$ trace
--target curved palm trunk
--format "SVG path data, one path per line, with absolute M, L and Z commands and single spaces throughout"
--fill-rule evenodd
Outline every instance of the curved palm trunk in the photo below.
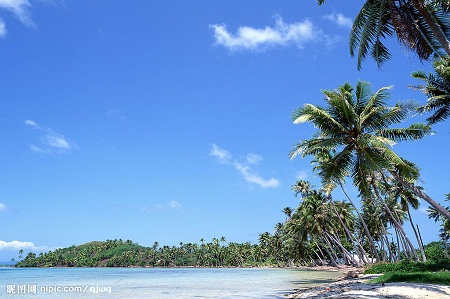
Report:
M 342 190 L 349 201 L 355 209 L 363 227 L 367 237 L 368 237 L 371 248 L 372 254 L 377 260 L 378 262 L 379 258 L 378 251 L 377 251 L 374 240 L 371 234 L 370 233 L 368 228 L 361 214 L 356 206 L 345 190 L 343 186 L 341 181 L 339 179 L 339 182 L 338 182 Z
M 341 251 L 346 260 L 351 261 L 354 265 L 361 266 L 360 262 L 358 262 L 342 244 L 337 236 L 333 236 L 333 235 L 327 232 L 325 232 L 325 233 L 331 241 L 336 244 Z
M 449 211 L 438 203 L 425 193 L 413 185 L 406 181 L 401 177 L 394 172 L 390 172 L 396 180 L 409 190 L 415 194 L 415 195 L 424 200 L 428 203 L 434 208 L 442 215 L 448 219 L 450 220 L 450 211 Z
M 406 242 L 410 249 L 412 249 L 414 255 L 417 260 L 417 255 L 413 246 L 403 229 L 402 225 L 398 222 L 396 218 L 392 213 L 388 206 L 387 205 L 381 197 L 376 187 L 372 182 L 372 186 L 376 195 L 378 199 L 381 203 L 391 219 L 394 225 L 404 237 Z M 407 251 L 409 252 L 408 248 Z
M 432 15 L 430 13 L 427 9 L 424 4 L 424 1 L 418 0 L 412 0 L 412 2 L 417 10 L 424 19 L 425 21 L 432 31 L 434 35 L 444 50 L 447 54 L 448 55 L 450 55 L 450 43 L 445 34 L 436 22 Z
M 358 257 L 360 261 L 356 261 L 352 256 L 352 258 L 357 266 L 359 267 L 363 264 L 368 262 L 366 255 L 366 253 L 361 243 L 357 240 L 356 241 L 354 237 L 351 233 L 345 224 L 342 218 L 338 212 L 331 199 L 330 200 L 330 204 L 331 204 L 333 208 L 335 213 L 344 229 L 345 232 L 347 236 L 351 242 L 355 251 L 358 255 Z M 359 246 L 362 251 L 360 252 L 358 248 Z M 354 244 L 356 243 L 357 245 Z
M 337 258 L 337 256 L 330 242 L 326 236 L 323 237 L 323 238 L 326 242 L 330 248 L 328 250 L 327 246 L 322 247 L 324 248 L 324 249 L 327 253 L 330 258 L 330 260 L 331 266 L 336 267 L 338 267 Z
M 425 262 L 427 261 L 424 250 L 423 245 L 420 239 L 414 224 L 412 218 L 409 207 L 408 206 L 407 211 L 410 223 L 417 240 L 419 248 L 421 252 L 423 262 Z

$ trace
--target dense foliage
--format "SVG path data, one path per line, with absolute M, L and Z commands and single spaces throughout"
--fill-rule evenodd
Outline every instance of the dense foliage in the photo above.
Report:
M 218 239 L 214 237 L 213 242 L 197 244 L 188 243 L 186 244 L 180 243 L 180 246 L 159 246 L 156 241 L 152 247 L 141 246 L 129 240 L 108 240 L 104 242 L 92 242 L 78 246 L 73 246 L 37 255 L 30 252 L 23 260 L 17 263 L 15 267 L 190 267 L 246 267 L 276 264 L 277 260 L 264 244 L 259 245 L 247 243 L 242 244 L 234 243 L 226 243 L 225 238 Z
M 450 285 L 450 272 L 438 272 L 432 273 L 426 272 L 428 273 L 417 272 L 419 273 L 387 273 L 379 277 L 372 282 L 377 283 L 382 283 L 397 282 L 415 282 L 424 283 L 437 284 Z
M 448 243 L 442 242 L 432 242 L 425 246 L 424 248 L 427 258 L 427 262 L 413 262 L 406 259 L 396 263 L 379 263 L 368 266 L 365 270 L 365 274 L 384 273 L 410 273 L 427 272 L 446 271 L 450 271 L 450 248 Z

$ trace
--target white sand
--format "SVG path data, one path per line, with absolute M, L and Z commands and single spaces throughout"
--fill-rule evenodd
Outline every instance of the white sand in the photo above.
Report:
M 412 283 L 387 283 L 383 286 L 380 284 L 366 284 L 368 280 L 376 277 L 376 275 L 361 275 L 360 278 L 345 280 L 305 290 L 300 290 L 295 293 L 288 296 L 288 298 L 309 298 L 314 299 L 325 298 L 348 299 L 380 299 L 384 298 L 397 299 L 450 299 L 450 286 L 445 286 L 428 284 Z

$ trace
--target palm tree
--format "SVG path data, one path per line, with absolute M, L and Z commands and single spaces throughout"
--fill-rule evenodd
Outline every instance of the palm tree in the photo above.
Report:
M 286 216 L 286 221 L 287 221 L 291 218 L 293 211 L 294 210 L 290 207 L 285 207 L 285 209 L 284 207 L 282 211 Z
M 328 90 L 323 91 L 327 104 L 325 108 L 309 104 L 294 111 L 292 118 L 295 124 L 311 122 L 318 130 L 312 139 L 304 140 L 295 145 L 293 150 L 290 154 L 291 160 L 300 154 L 304 157 L 309 155 L 316 156 L 322 152 L 337 152 L 331 158 L 321 166 L 319 174 L 324 185 L 333 184 L 343 181 L 347 176 L 351 176 L 354 184 L 358 189 L 361 195 L 369 198 L 373 196 L 370 184 L 368 180 L 375 173 L 381 173 L 386 171 L 400 183 L 419 197 L 426 201 L 448 219 L 450 219 L 450 212 L 414 185 L 414 179 L 418 177 L 418 169 L 410 162 L 400 157 L 391 149 L 392 145 L 399 141 L 417 140 L 422 138 L 431 132 L 431 127 L 421 123 L 416 123 L 406 128 L 389 128 L 393 124 L 400 123 L 408 117 L 410 112 L 414 110 L 414 106 L 410 103 L 403 104 L 399 102 L 393 107 L 386 106 L 386 101 L 389 97 L 388 91 L 391 87 L 384 87 L 373 94 L 369 82 L 358 81 L 355 91 L 347 82 L 334 91 Z
M 350 52 L 353 57 L 358 51 L 358 69 L 361 69 L 361 63 L 369 53 L 379 66 L 391 57 L 391 53 L 383 43 L 382 39 L 396 35 L 400 44 L 401 44 L 407 49 L 416 53 L 421 60 L 428 60 L 432 54 L 441 55 L 438 49 L 442 49 L 450 56 L 450 43 L 447 37 L 450 32 L 450 22 L 448 16 L 448 1 L 401 0 L 367 0 L 356 17 L 353 24 L 350 36 Z M 326 0 L 317 0 L 321 6 Z
M 424 71 L 417 71 L 412 73 L 412 77 L 425 81 L 425 85 L 414 86 L 413 88 L 420 90 L 428 96 L 428 99 L 426 104 L 418 108 L 419 113 L 430 112 L 434 112 L 431 116 L 427 118 L 428 124 L 434 124 L 438 122 L 443 121 L 450 116 L 450 58 L 449 56 L 436 60 L 433 65 L 436 73 L 427 75 Z
M 428 214 L 428 217 L 433 219 L 435 222 L 442 221 L 441 226 L 439 237 L 447 244 L 450 239 L 450 220 L 448 219 L 444 219 L 440 213 L 434 208 L 430 206 L 427 210 Z M 447 194 L 446 195 L 446 201 L 450 201 L 450 193 L 449 193 Z M 446 209 L 450 211 L 450 207 L 446 207 L 448 208 Z
M 369 230 L 361 214 L 353 201 L 346 191 L 344 187 L 342 179 L 337 179 L 337 182 L 343 192 L 353 207 L 357 214 L 360 222 L 369 241 L 369 244 L 371 248 L 371 252 L 374 257 L 378 260 L 379 259 L 375 245 L 374 239 L 371 235 Z M 316 154 L 311 164 L 314 165 L 313 169 L 316 173 L 321 171 L 321 167 L 327 164 L 335 153 L 335 151 L 328 152 L 322 151 Z M 325 192 L 330 193 L 336 187 L 334 182 L 324 182 L 324 188 Z
M 416 238 L 422 256 L 422 260 L 426 263 L 426 258 L 422 242 L 417 230 L 414 224 L 410 210 L 410 208 L 417 210 L 420 205 L 418 197 L 409 190 L 402 185 L 395 181 L 384 181 L 382 185 L 386 194 L 389 194 L 389 197 L 396 201 L 399 201 L 402 211 L 406 212 L 410 223 Z

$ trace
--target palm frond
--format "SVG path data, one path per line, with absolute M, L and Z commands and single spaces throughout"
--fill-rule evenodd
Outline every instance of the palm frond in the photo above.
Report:
M 308 140 L 304 140 L 295 145 L 293 149 L 289 155 L 292 161 L 296 156 L 301 155 L 304 157 L 308 155 L 312 155 L 314 156 L 322 154 L 324 152 L 328 152 L 332 150 L 342 143 L 342 140 L 338 138 L 321 138 L 319 139 L 316 138 Z
M 314 124 L 315 127 L 320 129 L 324 135 L 330 135 L 332 136 L 346 130 L 346 128 L 336 120 L 324 109 L 311 104 L 306 104 L 305 106 L 294 111 L 292 117 L 294 124 L 298 124 L 306 122 L 310 122 Z
M 371 55 L 380 67 L 386 58 L 390 57 L 390 53 L 381 41 L 381 38 L 385 38 L 387 36 L 392 36 L 393 34 L 392 26 L 389 21 L 389 12 L 387 0 L 378 1 L 372 0 L 367 0 L 355 19 L 350 35 L 350 52 L 351 56 L 354 56 L 357 49 L 358 54 L 358 69 L 361 69 L 362 62 L 366 57 L 372 47 Z
M 337 155 L 330 157 L 330 159 L 326 161 L 322 161 L 320 169 L 318 173 L 322 180 L 322 183 L 325 185 L 335 182 L 343 181 L 345 177 L 346 177 L 351 173 L 353 160 L 353 152 L 354 148 L 350 145 L 348 145 L 340 152 Z
M 402 141 L 408 141 L 417 140 L 421 139 L 432 132 L 431 126 L 423 123 L 416 123 L 411 125 L 411 126 L 407 128 L 387 129 L 378 130 L 377 133 L 379 135 L 388 138 L 397 142 Z
M 368 82 L 362 81 L 358 81 L 356 86 L 356 90 L 355 94 L 357 101 L 355 104 L 355 111 L 359 116 L 367 105 L 368 101 L 371 99 L 372 93 L 372 88 L 370 83 Z

